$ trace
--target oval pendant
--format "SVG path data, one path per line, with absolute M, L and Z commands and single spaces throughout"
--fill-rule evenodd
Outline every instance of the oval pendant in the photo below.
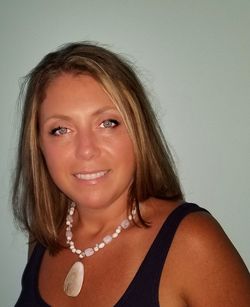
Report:
M 84 278 L 84 266 L 82 262 L 78 261 L 74 263 L 70 269 L 65 279 L 64 284 L 64 291 L 68 296 L 75 297 L 80 293 L 82 286 Z

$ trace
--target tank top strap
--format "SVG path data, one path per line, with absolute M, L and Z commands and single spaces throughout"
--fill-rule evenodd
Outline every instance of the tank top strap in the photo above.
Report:
M 205 209 L 200 207 L 194 203 L 190 203 L 184 202 L 172 211 L 166 219 L 157 235 L 148 252 L 141 266 L 145 268 L 144 272 L 148 271 L 148 274 L 152 277 L 154 274 L 156 279 L 160 280 L 162 270 L 168 253 L 172 242 L 179 225 L 184 218 L 191 213 L 201 211 L 209 212 Z
M 127 304 L 133 301 L 138 303 L 138 306 L 159 306 L 158 295 L 159 286 L 161 275 L 165 261 L 175 234 L 180 223 L 187 215 L 193 212 L 203 211 L 208 212 L 207 210 L 202 208 L 195 204 L 184 202 L 173 210 L 166 219 L 147 253 L 134 278 L 124 294 L 117 304 L 114 306 L 128 306 Z

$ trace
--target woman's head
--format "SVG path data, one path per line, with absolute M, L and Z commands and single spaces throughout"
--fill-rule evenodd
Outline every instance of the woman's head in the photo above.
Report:
M 133 144 L 136 164 L 134 177 L 128 197 L 128 204 L 137 203 L 151 197 L 170 199 L 181 199 L 182 195 L 177 176 L 176 176 L 172 159 L 142 84 L 131 67 L 123 58 L 104 48 L 91 43 L 73 43 L 65 46 L 45 56 L 39 64 L 26 76 L 22 124 L 20 136 L 18 161 L 14 186 L 13 201 L 14 211 L 16 216 L 24 226 L 30 232 L 39 240 L 49 246 L 57 240 L 58 231 L 63 223 L 69 200 L 67 196 L 59 190 L 51 178 L 39 143 L 39 114 L 41 106 L 45 98 L 48 87 L 60 76 L 64 74 L 77 75 L 89 75 L 98 82 L 114 104 L 122 117 Z

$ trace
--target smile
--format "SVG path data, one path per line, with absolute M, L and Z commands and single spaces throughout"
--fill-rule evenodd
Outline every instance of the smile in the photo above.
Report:
M 79 173 L 75 175 L 78 179 L 83 180 L 94 180 L 102 177 L 108 173 L 108 170 L 104 171 L 101 171 L 93 173 Z

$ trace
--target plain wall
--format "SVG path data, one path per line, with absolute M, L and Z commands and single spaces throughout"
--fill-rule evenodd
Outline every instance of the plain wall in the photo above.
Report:
M 250 154 L 250 135 L 249 131 L 250 107 L 250 0 L 140 0 L 72 1 L 58 0 L 50 1 L 46 0 L 40 1 L 33 0 L 11 1 L 0 1 L 0 142 L 0 194 L 1 208 L 0 223 L 1 245 L 0 280 L 0 307 L 13 306 L 20 292 L 20 281 L 27 257 L 27 239 L 14 228 L 11 214 L 9 194 L 11 175 L 14 165 L 14 156 L 17 145 L 18 112 L 16 105 L 20 80 L 45 54 L 66 42 L 84 40 L 93 40 L 106 44 L 113 50 L 122 53 L 135 63 L 142 79 L 148 90 L 175 158 L 187 200 L 196 202 L 209 210 L 219 221 L 247 264 L 250 265 L 249 223 L 250 219 L 249 194 L 250 170 L 249 160 Z

